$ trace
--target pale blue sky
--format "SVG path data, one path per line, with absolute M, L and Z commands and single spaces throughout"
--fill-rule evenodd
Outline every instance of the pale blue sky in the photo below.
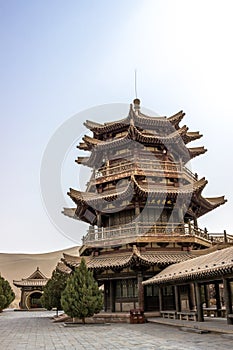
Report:
M 59 127 L 77 113 L 98 105 L 114 103 L 130 104 L 134 96 L 134 68 L 138 70 L 138 94 L 144 106 L 162 115 L 171 115 L 182 109 L 187 113 L 183 123 L 188 125 L 191 131 L 199 130 L 204 136 L 194 144 L 204 145 L 209 151 L 193 161 L 191 169 L 210 180 L 204 191 L 205 196 L 226 195 L 228 203 L 202 218 L 199 224 L 213 232 L 226 231 L 233 233 L 232 214 L 233 210 L 232 157 L 233 142 L 232 138 L 233 116 L 232 90 L 233 74 L 233 60 L 232 37 L 233 29 L 231 1 L 139 0 L 58 1 L 0 0 L 0 76 L 1 114 L 1 211 L 1 252 L 43 252 L 65 248 L 78 243 L 86 230 L 76 222 L 69 224 L 67 218 L 61 219 L 68 229 L 65 235 L 69 236 L 70 225 L 77 225 L 77 238 L 74 242 L 66 238 L 51 222 L 42 203 L 40 191 L 40 173 L 41 161 L 48 142 Z M 71 141 L 69 157 L 70 166 L 65 160 L 62 171 L 67 178 L 63 179 L 64 201 L 68 201 L 65 186 L 79 187 L 74 181 L 77 169 L 74 160 L 78 153 Z M 77 130 L 77 139 L 84 130 L 80 117 L 80 126 Z M 116 114 L 115 119 L 125 116 Z

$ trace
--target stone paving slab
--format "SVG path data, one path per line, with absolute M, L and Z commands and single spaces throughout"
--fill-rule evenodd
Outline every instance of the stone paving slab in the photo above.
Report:
M 143 324 L 122 324 L 100 325 L 87 325 L 75 327 L 65 327 L 59 323 L 53 323 L 51 319 L 53 312 L 23 312 L 17 313 L 13 311 L 7 311 L 0 314 L 0 350 L 76 350 L 113 350 L 117 349 L 124 350 L 130 350 L 134 349 L 139 350 L 202 350 L 206 349 L 217 350 L 233 350 L 233 339 L 215 333 L 201 334 L 182 332 L 178 328 L 165 325 L 149 323 Z
M 199 330 L 220 333 L 225 333 L 233 335 L 233 325 L 228 325 L 226 319 L 220 318 L 205 318 L 205 322 L 189 321 L 175 319 L 171 319 L 158 317 L 153 317 L 155 318 L 149 318 L 148 321 L 153 323 L 166 325 L 178 327 L 182 328 L 183 327 Z

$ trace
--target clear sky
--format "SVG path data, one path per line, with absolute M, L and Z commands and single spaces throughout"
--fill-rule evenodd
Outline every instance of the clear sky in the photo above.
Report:
M 203 192 L 206 197 L 225 195 L 228 200 L 227 204 L 206 215 L 199 222 L 202 227 L 207 227 L 210 232 L 221 232 L 225 229 L 233 234 L 233 221 L 231 216 L 233 212 L 232 158 L 233 142 L 232 134 L 233 120 L 232 86 L 233 82 L 232 11 L 232 1 L 164 0 L 86 0 L 47 0 L 36 1 L 22 0 L 0 0 L 0 37 L 1 53 L 0 57 L 1 155 L 0 191 L 1 241 L 0 252 L 45 252 L 69 247 L 80 243 L 80 239 L 85 233 L 85 226 L 61 216 L 62 230 L 54 224 L 43 204 L 40 185 L 41 164 L 47 146 L 57 130 L 63 132 L 59 139 L 67 137 L 64 133 L 68 121 L 80 118 L 76 134 L 78 140 L 83 133 L 82 118 L 95 119 L 95 112 L 91 115 L 91 107 L 114 103 L 130 105 L 134 97 L 134 69 L 137 68 L 138 94 L 143 106 L 163 115 L 172 115 L 182 109 L 187 113 L 182 123 L 188 125 L 191 131 L 199 130 L 204 136 L 193 145 L 204 145 L 209 151 L 192 162 L 192 170 L 210 181 Z M 79 188 L 79 183 L 74 181 L 78 166 L 73 162 L 78 155 L 75 140 L 71 138 L 60 173 L 65 174 L 61 184 L 64 194 L 64 203 L 60 206 L 72 205 L 65 194 L 70 187 Z M 77 236 L 69 240 L 71 230 L 77 231 Z M 113 119 L 119 119 L 125 116 L 118 114 Z M 55 156 L 59 154 L 59 147 L 54 152 Z

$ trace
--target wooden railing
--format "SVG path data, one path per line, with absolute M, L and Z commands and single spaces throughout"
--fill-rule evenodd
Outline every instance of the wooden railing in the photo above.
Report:
M 168 223 L 167 225 L 159 224 L 155 225 L 154 223 L 149 224 L 149 223 L 136 222 L 134 223 L 126 224 L 122 226 L 114 226 L 105 228 L 103 227 L 99 228 L 90 226 L 87 234 L 83 239 L 83 243 L 85 244 L 96 241 L 102 241 L 120 238 L 127 238 L 141 236 L 178 236 L 176 235 L 185 236 L 189 235 L 192 236 L 200 237 L 205 240 L 211 242 L 210 237 L 206 230 L 204 230 L 195 227 L 191 224 L 184 224 Z
M 210 240 L 215 243 L 229 243 L 233 244 L 233 235 L 227 234 L 225 230 L 223 233 L 209 233 Z
M 124 174 L 128 172 L 134 174 L 143 175 L 147 172 L 151 171 L 154 173 L 174 173 L 180 176 L 184 172 L 188 177 L 192 179 L 196 179 L 196 175 L 195 175 L 186 167 L 181 165 L 180 163 L 160 161 L 155 161 L 151 162 L 145 161 L 136 162 L 130 163 L 132 162 L 123 162 L 118 165 L 114 166 L 106 166 L 96 170 L 94 176 L 96 180 L 101 179 L 101 180 L 105 177 L 120 174 Z

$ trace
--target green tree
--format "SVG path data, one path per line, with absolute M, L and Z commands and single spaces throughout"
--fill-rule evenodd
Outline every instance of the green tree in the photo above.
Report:
M 4 279 L 4 278 L 0 276 L 0 312 L 2 312 L 2 310 L 8 307 L 15 298 L 15 295 L 8 281 Z
M 84 259 L 82 259 L 79 267 L 75 269 L 74 273 L 68 278 L 66 287 L 62 294 L 61 301 L 62 306 L 65 313 L 69 316 L 73 318 L 77 318 L 82 319 L 82 322 L 85 323 L 85 318 L 93 316 L 95 314 L 100 312 L 103 306 L 103 294 L 99 289 L 96 281 L 93 276 L 92 272 L 88 270 Z
M 51 310 L 52 308 L 56 308 L 58 315 L 58 310 L 62 310 L 61 301 L 61 294 L 65 288 L 67 279 L 67 274 L 55 269 L 52 274 L 52 276 L 48 281 L 44 288 L 44 291 L 42 296 L 41 299 L 42 306 L 46 308 L 47 310 Z

